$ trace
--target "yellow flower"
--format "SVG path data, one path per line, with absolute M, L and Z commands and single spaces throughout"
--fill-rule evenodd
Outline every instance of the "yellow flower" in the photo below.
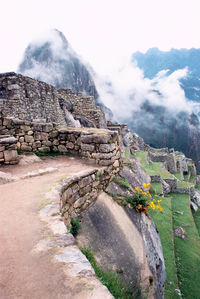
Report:
M 158 200 L 158 203 L 162 202 L 162 200 Z
M 159 205 L 157 205 L 157 209 L 161 211 L 162 211 L 162 207 Z
M 147 186 L 146 182 L 145 184 L 144 182 L 143 187 L 146 188 Z
M 147 183 L 147 187 L 151 187 L 151 184 L 149 183 Z
M 139 192 L 139 188 L 137 187 L 134 189 L 138 192 Z

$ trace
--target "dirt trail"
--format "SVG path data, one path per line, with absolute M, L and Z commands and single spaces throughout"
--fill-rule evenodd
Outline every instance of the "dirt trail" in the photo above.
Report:
M 46 299 L 69 298 L 74 298 L 71 281 L 67 282 L 62 269 L 62 263 L 56 263 L 52 258 L 53 252 L 51 251 L 32 254 L 31 251 L 38 242 L 48 236 L 49 232 L 45 224 L 41 222 L 38 216 L 39 209 L 43 203 L 44 197 L 44 193 L 49 191 L 52 185 L 66 176 L 92 167 L 85 165 L 79 160 L 68 157 L 58 157 L 56 158 L 45 158 L 42 163 L 36 163 L 26 166 L 1 167 L 0 171 L 9 172 L 16 176 L 36 169 L 50 167 L 58 167 L 57 171 L 51 173 L 6 184 L 0 186 L 0 299 L 30 299 Z

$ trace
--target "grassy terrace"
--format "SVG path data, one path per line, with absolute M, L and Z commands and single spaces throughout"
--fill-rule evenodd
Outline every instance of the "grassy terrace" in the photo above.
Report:
M 200 240 L 199 236 L 192 214 L 189 204 L 189 196 L 185 194 L 171 194 L 172 200 L 173 222 L 173 229 L 181 226 L 185 231 L 187 238 L 184 240 L 176 236 L 174 238 L 175 258 L 177 267 L 177 272 L 179 284 L 179 288 L 180 288 L 184 298 L 191 299 L 200 299 L 199 281 L 200 273 Z M 184 212 L 183 216 L 176 211 L 182 211 Z
M 134 157 L 135 159 L 138 158 L 141 160 L 141 166 L 143 170 L 151 176 L 160 174 L 163 179 L 172 178 L 173 178 L 173 175 L 171 174 L 166 170 L 162 168 L 162 163 L 160 162 L 152 162 L 148 164 L 146 161 L 146 157 L 147 153 L 146 151 L 139 151 L 134 154 Z
M 161 212 L 157 210 L 150 210 L 149 213 L 152 218 L 154 221 L 158 229 L 161 240 L 165 262 L 167 277 L 165 285 L 165 299 L 176 299 L 180 298 L 176 292 L 175 289 L 179 288 L 178 287 L 178 281 L 176 273 L 176 269 L 174 251 L 174 247 L 172 231 L 172 219 L 171 198 L 169 197 L 167 198 L 160 198 L 162 199 L 162 203 L 161 204 L 163 208 L 163 211 Z
M 154 190 L 156 194 L 162 194 L 162 183 L 160 182 L 152 182 L 151 185 Z
M 192 212 L 195 223 L 200 237 L 200 207 L 197 212 Z

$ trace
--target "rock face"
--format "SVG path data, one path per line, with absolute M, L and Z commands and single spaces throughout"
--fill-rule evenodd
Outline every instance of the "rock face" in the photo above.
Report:
M 72 89 L 73 92 L 82 92 L 87 95 L 94 96 L 95 100 L 99 97 L 93 80 L 89 72 L 78 56 L 73 50 L 65 37 L 62 32 L 61 32 L 53 28 L 42 40 L 42 42 L 38 40 L 29 44 L 25 52 L 23 60 L 20 65 L 18 71 L 24 75 L 43 81 L 52 85 L 56 87 L 57 89 L 64 88 Z
M 164 262 L 160 240 L 154 224 L 151 220 L 144 215 L 137 214 L 133 209 L 120 207 L 111 197 L 103 193 L 99 197 L 96 202 L 88 211 L 82 221 L 82 226 L 81 231 L 78 237 L 78 242 L 81 247 L 90 247 L 94 253 L 99 264 L 105 269 L 109 269 L 118 270 L 122 278 L 127 284 L 132 292 L 133 296 L 141 298 L 148 293 L 148 298 L 155 298 L 159 299 L 164 298 L 164 292 L 165 270 Z

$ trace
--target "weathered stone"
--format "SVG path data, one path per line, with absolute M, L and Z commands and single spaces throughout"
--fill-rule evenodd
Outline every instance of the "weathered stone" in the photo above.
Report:
M 27 132 L 31 130 L 30 126 L 25 125 L 21 125 L 20 127 L 23 131 Z
M 59 145 L 58 148 L 59 152 L 67 152 L 67 148 L 63 145 Z
M 27 145 L 29 144 L 23 143 L 21 145 L 21 150 L 24 151 L 32 151 L 32 148 L 29 146 Z
M 16 150 L 8 150 L 4 151 L 4 156 L 5 162 L 17 161 L 18 157 L 17 152 Z
M 74 144 L 71 142 L 66 142 L 66 147 L 70 149 L 73 149 L 74 148 Z
M 79 194 L 80 192 L 80 196 L 83 196 L 88 193 L 91 192 L 91 186 L 87 186 L 85 187 L 80 189 Z
M 100 160 L 99 163 L 99 165 L 104 166 L 108 166 L 112 164 L 112 161 L 110 160 Z
M 79 183 L 80 188 L 82 188 L 88 185 L 92 182 L 92 178 L 89 176 L 86 177 L 82 179 L 81 180 Z
M 56 139 L 53 140 L 53 145 L 59 145 L 59 141 Z
M 33 131 L 31 130 L 26 133 L 29 135 L 33 135 Z
M 92 135 L 81 136 L 81 142 L 84 143 L 88 144 L 92 143 L 103 144 L 109 143 L 109 142 L 111 139 L 111 135 L 105 134 L 98 135 L 94 134 Z
M 38 148 L 38 151 L 41 152 L 50 152 L 50 148 L 45 146 Z
M 200 206 L 200 192 L 197 190 L 195 190 L 191 195 L 191 201 L 193 201 L 199 208 Z
M 0 152 L 5 150 L 5 146 L 0 146 Z
M 190 204 L 191 209 L 195 212 L 199 211 L 198 210 L 198 207 L 195 203 L 191 201 Z
M 33 143 L 34 141 L 34 140 L 33 136 L 25 135 L 25 142 L 28 143 Z
M 81 149 L 82 151 L 86 151 L 93 152 L 95 148 L 95 146 L 91 144 L 81 144 Z
M 174 234 L 174 235 L 179 237 L 183 239 L 185 239 L 186 238 L 184 229 L 181 227 L 176 228 L 173 232 Z
M 0 138 L 0 144 L 10 144 L 17 143 L 17 139 L 14 137 L 8 137 L 6 138 Z
M 108 153 L 114 151 L 114 150 L 116 147 L 116 145 L 114 144 L 100 144 L 99 148 L 99 152 L 106 153 Z
M 92 158 L 105 160 L 110 159 L 113 157 L 113 153 L 92 153 Z
M 74 208 L 79 208 L 80 207 L 85 203 L 86 199 L 83 197 L 79 198 L 74 204 Z

